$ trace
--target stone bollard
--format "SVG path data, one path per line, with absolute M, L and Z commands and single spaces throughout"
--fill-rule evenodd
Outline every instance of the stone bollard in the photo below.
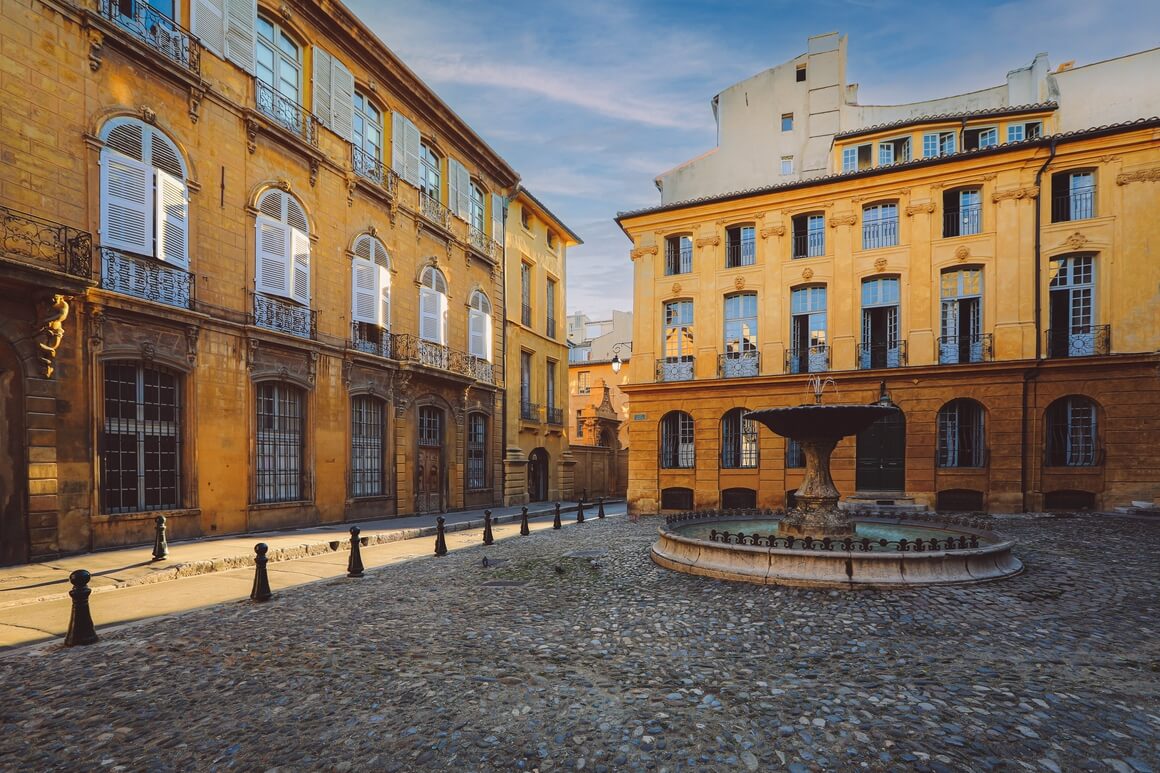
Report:
M 164 560 L 168 558 L 168 548 L 166 536 L 166 519 L 164 515 L 160 515 L 155 518 L 156 529 L 155 540 L 152 556 L 154 561 Z
M 437 519 L 437 532 L 435 546 L 435 556 L 445 556 L 448 551 L 445 536 L 445 518 L 440 515 Z
M 484 520 L 483 543 L 485 545 L 492 545 L 494 541 L 492 530 L 492 515 L 491 510 L 484 510 Z
M 584 512 L 584 502 L 583 498 L 578 500 L 577 514 L 576 523 L 584 523 L 585 519 Z
M 348 562 L 348 572 L 347 577 L 352 578 L 359 578 L 363 577 L 364 567 L 361 557 L 360 542 L 360 534 L 361 530 L 356 526 L 350 527 L 351 541 L 351 545 L 350 556 Z
M 64 643 L 66 646 L 85 645 L 93 644 L 98 641 L 90 611 L 88 599 L 92 592 L 91 588 L 87 587 L 91 579 L 91 575 L 87 570 L 74 570 L 69 576 L 69 580 L 73 587 L 69 592 L 72 602 L 71 614 L 68 628 Z
M 521 519 L 520 536 L 528 536 L 530 532 L 528 520 L 528 507 L 523 505 L 521 513 Z
M 561 521 L 561 506 L 560 502 L 556 502 L 554 512 L 553 529 L 560 530 L 562 526 Z
M 602 519 L 606 517 L 604 507 L 604 498 L 602 495 L 598 500 L 598 518 Z
M 270 586 L 267 568 L 268 558 L 267 559 L 268 546 L 264 543 L 257 543 L 255 547 L 255 577 L 250 597 L 254 602 L 264 602 L 270 600 L 273 596 Z

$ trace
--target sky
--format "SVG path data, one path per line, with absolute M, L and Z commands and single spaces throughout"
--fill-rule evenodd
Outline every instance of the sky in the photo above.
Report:
M 1082 64 L 1160 46 L 1160 4 L 1152 0 L 978 0 L 973 3 L 901 0 L 765 0 L 667 0 L 510 0 L 504 4 L 478 0 L 344 0 L 355 14 L 521 175 L 523 184 L 585 242 L 567 252 L 567 309 L 597 319 L 609 317 L 612 309 L 632 310 L 631 244 L 613 221 L 617 212 L 658 205 L 661 199 L 653 181 L 657 175 L 715 147 L 716 129 L 710 107 L 711 97 L 732 84 L 804 53 L 808 36 L 834 31 L 849 35 L 847 81 L 860 84 L 859 101 L 864 104 L 911 102 L 1003 84 L 1007 71 L 1029 64 L 1037 52 L 1048 52 L 1052 68 L 1069 59 Z

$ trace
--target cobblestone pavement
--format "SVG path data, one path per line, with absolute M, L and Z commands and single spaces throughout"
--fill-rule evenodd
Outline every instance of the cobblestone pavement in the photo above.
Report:
M 647 559 L 658 522 L 596 522 L 378 570 L 359 580 L 333 580 L 285 591 L 269 604 L 236 603 L 104 632 L 100 644 L 68 650 L 56 644 L 19 650 L 0 658 L 0 768 L 34 770 L 597 770 L 1105 770 L 1140 773 L 1160 767 L 1160 560 L 1160 523 L 1084 516 L 1001 520 L 998 527 L 1018 539 L 1026 574 L 990 585 L 891 592 L 840 592 L 737 585 L 667 572 Z

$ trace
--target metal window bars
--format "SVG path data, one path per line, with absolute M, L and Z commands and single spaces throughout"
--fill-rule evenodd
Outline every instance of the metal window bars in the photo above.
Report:
M 32 215 L 0 206 L 0 258 L 42 267 L 87 279 L 92 277 L 92 238 L 90 233 Z
M 1110 325 L 1080 325 L 1062 330 L 1047 330 L 1046 335 L 1046 353 L 1049 358 L 1060 358 L 1105 355 L 1110 353 Z
M 132 256 L 103 246 L 100 250 L 101 258 L 101 287 L 116 292 L 180 308 L 190 309 L 194 277 L 191 273 L 155 260 Z
M 282 94 L 274 87 L 259 78 L 255 77 L 255 95 L 257 110 L 280 126 L 293 133 L 312 145 L 318 145 L 318 119 L 301 105 L 289 97 Z
M 268 329 L 312 340 L 316 335 L 317 312 L 312 309 L 274 297 L 255 293 L 253 297 L 253 307 L 252 324 Z
M 959 336 L 940 336 L 938 340 L 939 352 L 939 364 L 975 363 L 993 360 L 993 336 L 989 332 L 969 335 Z
M 446 230 L 450 230 L 451 226 L 451 211 L 446 207 L 435 197 L 422 190 L 419 195 L 420 209 L 420 214 L 429 221 Z
M 386 493 L 384 466 L 384 443 L 385 429 L 383 401 L 369 396 L 356 396 L 351 400 L 351 468 L 350 489 L 352 497 L 380 496 Z
M 731 351 L 718 355 L 718 373 L 720 378 L 752 377 L 760 374 L 760 352 L 755 349 L 740 351 Z
M 655 380 L 659 382 L 681 381 L 694 380 L 694 356 L 667 357 L 656 360 L 655 373 Z
M 361 177 L 380 186 L 393 198 L 397 195 L 398 181 L 398 175 L 391 169 L 383 164 L 378 158 L 358 147 L 352 145 L 352 166 L 355 173 Z
M 872 369 L 904 367 L 907 363 L 907 342 L 903 340 L 894 340 L 883 343 L 863 342 L 857 344 L 856 351 L 856 357 L 859 369 Z

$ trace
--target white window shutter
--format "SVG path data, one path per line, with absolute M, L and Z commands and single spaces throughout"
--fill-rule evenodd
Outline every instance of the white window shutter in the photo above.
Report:
M 391 325 L 390 306 L 390 274 L 387 268 L 380 266 L 375 266 L 378 273 L 378 280 L 380 307 L 379 311 L 380 317 L 379 325 L 385 329 L 389 330 Z
M 220 58 L 225 58 L 225 17 L 224 0 L 193 0 L 191 11 L 191 30 L 205 48 Z
M 156 256 L 160 259 L 184 267 L 188 267 L 188 192 L 185 182 L 159 169 L 155 171 L 156 177 L 156 229 Z
M 405 173 L 404 179 L 418 187 L 420 183 L 420 151 L 421 135 L 416 125 L 410 121 L 404 118 L 404 141 L 405 163 L 404 169 Z
M 448 338 L 447 334 L 448 326 L 448 299 L 446 294 L 440 293 L 436 293 L 436 297 L 438 306 L 438 315 L 439 325 L 438 334 L 439 336 L 438 341 L 442 344 L 447 344 Z
M 491 199 L 492 208 L 491 212 L 492 228 L 492 239 L 502 245 L 504 241 L 504 213 L 503 215 L 504 202 L 503 197 L 497 194 L 492 194 Z
M 378 317 L 379 304 L 377 283 L 378 277 L 377 267 L 365 259 L 357 258 L 352 261 L 352 320 L 376 325 L 380 324 Z
M 354 80 L 353 74 L 336 58 L 332 58 L 331 93 L 331 115 L 332 121 L 331 128 L 340 136 L 349 141 L 353 141 L 353 114 Z
M 469 309 L 469 353 L 477 357 L 486 358 L 485 333 L 485 315 L 480 311 L 476 309 Z
M 467 168 L 462 164 L 457 162 L 457 166 L 455 172 L 458 178 L 458 188 L 457 197 L 454 199 L 457 213 L 461 219 L 468 221 L 470 216 L 470 201 L 471 183 L 470 174 Z
M 333 59 L 329 53 L 319 46 L 314 46 L 313 51 L 313 93 L 312 112 L 327 128 L 332 128 L 332 95 L 333 91 L 332 82 Z
M 442 295 L 429 288 L 424 287 L 420 289 L 420 339 L 439 342 L 440 303 L 438 299 Z
M 462 216 L 458 206 L 460 177 L 458 173 L 461 165 L 456 159 L 448 157 L 448 200 L 450 207 L 456 215 Z
M 290 234 L 292 261 L 292 277 L 291 298 L 296 301 L 306 306 L 310 306 L 310 246 L 309 237 L 304 233 L 291 227 Z
M 255 287 L 258 292 L 285 296 L 289 296 L 289 276 L 290 230 L 285 224 L 264 216 L 258 216 L 256 220 L 256 270 Z
M 397 112 L 392 114 L 392 135 L 391 139 L 392 151 L 392 170 L 401 178 L 405 179 L 405 157 L 404 136 L 405 130 L 404 126 L 405 118 Z
M 257 4 L 256 0 L 224 0 L 226 13 L 225 36 L 225 56 L 252 75 L 255 71 L 255 57 Z
M 492 349 L 493 335 L 492 318 L 490 314 L 482 314 L 484 322 L 484 339 L 483 358 L 490 362 L 492 361 L 493 353 Z
M 144 255 L 154 255 L 153 234 L 153 170 L 145 164 L 116 152 L 105 149 L 101 155 L 101 221 L 100 232 L 102 245 Z

